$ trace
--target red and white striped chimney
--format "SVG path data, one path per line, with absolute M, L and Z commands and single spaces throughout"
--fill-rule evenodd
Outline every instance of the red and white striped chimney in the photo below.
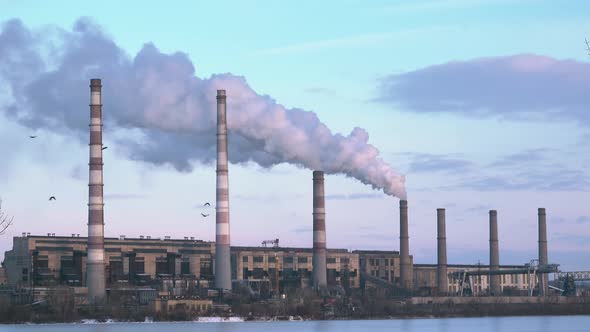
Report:
M 86 267 L 87 279 L 86 284 L 88 288 L 88 298 L 90 303 L 95 304 L 103 302 L 106 294 L 105 287 L 104 233 L 103 176 L 102 141 L 102 114 L 101 79 L 90 79 L 90 86 L 91 93 L 90 100 L 90 133 L 89 156 L 89 192 L 88 215 L 88 241 Z

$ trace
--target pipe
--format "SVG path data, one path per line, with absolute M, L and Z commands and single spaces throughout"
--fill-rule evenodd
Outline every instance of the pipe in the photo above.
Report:
M 88 288 L 88 299 L 90 304 L 101 304 L 105 299 L 106 294 L 105 285 L 104 235 L 104 213 L 103 190 L 103 170 L 102 147 L 102 114 L 101 83 L 101 79 L 90 79 L 90 133 L 89 156 L 89 192 L 88 215 L 88 236 L 86 268 L 87 277 L 86 284 Z
M 497 210 L 489 210 L 489 244 L 490 256 L 489 260 L 490 267 L 490 271 L 499 271 L 499 252 L 498 235 L 497 214 Z M 497 296 L 501 294 L 500 275 L 490 275 L 490 295 Z
M 540 266 L 547 265 L 548 263 L 547 237 L 546 222 L 546 212 L 544 208 L 539 208 L 538 211 L 538 258 Z M 544 273 L 539 275 L 539 295 L 544 296 L 548 295 L 548 275 Z
M 325 207 L 324 173 L 321 171 L 313 171 L 313 259 L 312 263 L 313 267 L 313 285 L 315 289 L 326 287 L 327 283 L 326 249 Z
M 229 190 L 228 175 L 227 134 L 226 103 L 226 94 L 225 90 L 217 90 L 217 159 L 216 182 L 216 241 L 215 264 L 215 287 L 226 290 L 232 290 L 231 280 L 230 259 L 230 235 L 229 212 Z
M 405 289 L 410 290 L 412 287 L 412 269 L 409 251 L 408 219 L 408 205 L 407 200 L 400 200 L 400 269 L 400 286 Z
M 437 272 L 437 281 L 438 293 L 441 295 L 447 294 L 448 290 L 447 262 L 446 234 L 446 225 L 445 209 L 440 207 L 437 211 L 437 229 L 438 233 L 437 240 L 438 257 Z

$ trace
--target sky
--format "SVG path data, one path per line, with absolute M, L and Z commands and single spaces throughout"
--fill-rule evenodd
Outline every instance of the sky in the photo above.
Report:
M 590 247 L 590 155 L 586 152 L 590 141 L 590 56 L 584 41 L 590 34 L 586 1 L 486 0 L 392 1 L 183 1 L 148 4 L 139 1 L 87 3 L 0 0 L 0 194 L 3 210 L 14 218 L 14 224 L 0 239 L 0 260 L 20 233 L 66 235 L 87 233 L 88 168 L 88 79 L 102 78 L 105 124 L 104 151 L 105 235 L 215 239 L 215 219 L 201 205 L 215 200 L 214 131 L 215 88 L 228 90 L 229 161 L 231 241 L 233 245 L 258 245 L 264 240 L 279 238 L 282 246 L 312 247 L 312 169 L 326 169 L 326 220 L 328 248 L 399 250 L 399 198 L 408 193 L 410 248 L 415 263 L 436 263 L 436 208 L 445 208 L 449 264 L 488 264 L 488 210 L 498 209 L 500 264 L 524 264 L 537 257 L 537 207 L 547 208 L 549 260 L 567 271 L 590 269 L 587 257 Z

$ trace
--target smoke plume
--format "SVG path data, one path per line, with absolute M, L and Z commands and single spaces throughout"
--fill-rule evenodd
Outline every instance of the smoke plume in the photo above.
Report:
M 11 20 L 4 23 L 0 34 L 0 100 L 8 100 L 0 108 L 11 118 L 31 128 L 43 128 L 78 136 L 84 143 L 88 138 L 88 86 L 90 78 L 101 78 L 103 82 L 104 121 L 106 134 L 118 127 L 142 133 L 139 139 L 120 139 L 117 143 L 124 148 L 129 158 L 156 164 L 170 164 L 180 171 L 190 171 L 194 162 L 211 164 L 216 156 L 216 89 L 226 89 L 228 98 L 229 159 L 233 163 L 254 162 L 264 167 L 287 163 L 332 174 L 344 174 L 393 196 L 405 198 L 405 179 L 379 157 L 379 151 L 368 142 L 369 135 L 363 128 L 354 128 L 349 135 L 334 134 L 313 112 L 296 109 L 287 109 L 268 96 L 258 94 L 250 88 L 243 77 L 227 74 L 217 74 L 207 78 L 197 78 L 192 62 L 185 53 L 164 54 L 149 42 L 133 57 L 128 55 L 88 19 L 79 19 L 70 31 L 48 26 L 41 31 L 29 29 L 19 20 Z

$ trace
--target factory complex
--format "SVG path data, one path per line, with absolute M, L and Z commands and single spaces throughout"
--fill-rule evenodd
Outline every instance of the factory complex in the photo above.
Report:
M 326 224 L 330 212 L 325 209 L 324 171 L 312 170 L 310 183 L 313 187 L 312 214 L 313 234 L 308 248 L 293 248 L 279 247 L 278 240 L 270 246 L 242 247 L 231 246 L 226 101 L 226 90 L 217 90 L 217 150 L 215 214 L 216 218 L 216 235 L 214 243 L 187 237 L 183 239 L 153 238 L 149 236 L 108 238 L 104 236 L 102 113 L 101 79 L 92 79 L 90 85 L 89 195 L 88 206 L 88 236 L 57 236 L 51 233 L 43 236 L 26 233 L 13 239 L 13 249 L 7 252 L 0 273 L 0 282 L 13 288 L 29 290 L 34 294 L 58 286 L 68 286 L 84 297 L 89 304 L 104 304 L 115 289 L 140 290 L 147 298 L 204 296 L 213 297 L 245 289 L 258 298 L 284 298 L 303 289 L 313 289 L 319 294 L 348 294 L 355 290 L 386 290 L 394 296 L 472 296 L 531 295 L 548 296 L 552 291 L 549 286 L 548 274 L 559 272 L 557 265 L 548 263 L 545 208 L 538 208 L 538 257 L 523 265 L 509 266 L 500 265 L 497 211 L 489 210 L 489 265 L 455 265 L 447 263 L 447 249 L 445 209 L 437 209 L 437 219 L 432 226 L 437 228 L 437 264 L 414 264 L 410 250 L 408 201 L 404 198 L 399 201 L 400 230 L 399 251 L 349 250 L 329 247 Z M 391 248 L 397 247 L 392 235 Z
M 184 296 L 190 290 L 214 288 L 215 255 L 216 243 L 187 238 L 181 239 L 141 237 L 132 239 L 122 236 L 118 238 L 104 238 L 105 262 L 105 278 L 107 289 L 119 287 L 150 287 L 155 290 Z M 37 236 L 24 234 L 14 238 L 13 249 L 6 252 L 4 261 L 5 279 L 3 283 L 19 288 L 42 288 L 62 285 L 78 287 L 85 293 L 87 276 L 87 237 L 71 236 Z M 271 297 L 276 294 L 287 294 L 300 288 L 313 287 L 313 251 L 309 248 L 262 247 L 231 247 L 230 254 L 232 283 L 246 286 L 256 292 Z M 328 249 L 326 253 L 326 275 L 327 287 L 340 287 L 344 289 L 373 288 L 394 288 L 400 281 L 400 253 L 395 251 Z M 437 264 L 411 264 L 413 289 L 419 294 L 432 295 L 438 290 Z M 454 279 L 451 272 L 466 271 L 489 271 L 489 265 L 447 265 L 447 295 L 459 295 L 461 291 L 460 280 Z M 526 293 L 530 280 L 527 271 L 519 274 L 504 276 L 500 280 L 500 292 Z M 478 294 L 487 294 L 490 282 L 489 276 L 485 273 L 473 283 Z M 502 269 L 525 269 L 525 265 L 517 266 L 501 266 Z

